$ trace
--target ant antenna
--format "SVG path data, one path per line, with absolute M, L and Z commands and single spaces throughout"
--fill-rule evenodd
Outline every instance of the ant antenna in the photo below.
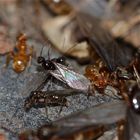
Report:
M 73 51 L 71 50 L 79 44 L 77 43 L 75 43 L 72 47 L 68 48 L 65 53 L 67 54 L 68 52 Z M 64 36 L 63 46 L 62 44 L 62 48 L 63 50 L 66 40 L 66 38 Z
M 62 45 L 62 49 L 63 49 L 65 44 L 66 38 L 64 36 L 63 44 Z
M 40 52 L 40 56 L 42 56 L 42 51 L 43 53 L 44 46 L 43 46 Z
M 65 52 L 72 52 L 73 50 L 72 49 L 76 47 L 77 47 L 78 43 L 75 43 L 73 46 L 66 50 L 68 51 Z
M 50 56 L 51 52 L 50 54 L 51 44 L 49 42 L 48 47 L 49 47 L 48 50 L 48 60 L 50 60 Z

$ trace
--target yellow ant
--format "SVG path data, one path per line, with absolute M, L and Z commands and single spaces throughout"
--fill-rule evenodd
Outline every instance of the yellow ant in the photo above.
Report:
M 26 35 L 21 33 L 17 38 L 17 43 L 13 51 L 12 51 L 7 55 L 6 64 L 7 67 L 11 59 L 13 60 L 12 65 L 12 67 L 15 72 L 20 73 L 24 71 L 29 63 L 32 57 L 33 53 L 33 47 L 29 47 L 26 43 L 27 40 Z

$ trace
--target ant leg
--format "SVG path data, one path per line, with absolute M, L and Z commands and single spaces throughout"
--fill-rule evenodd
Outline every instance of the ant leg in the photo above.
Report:
M 52 89 L 52 78 L 54 77 L 50 76 L 50 78 L 48 79 L 50 79 L 48 83 L 47 90 Z
M 95 87 L 90 85 L 88 88 L 87 95 L 87 99 L 89 99 L 89 97 L 93 95 L 93 91 L 95 91 Z
M 48 115 L 48 110 L 47 106 L 45 106 L 45 111 L 47 117 Z
M 68 104 L 68 99 L 67 102 L 64 104 L 62 104 L 60 105 L 60 109 L 58 114 L 60 115 L 64 106 L 66 107 L 70 106 Z M 63 99 L 64 99 L 64 98 L 63 97 Z
M 54 77 L 50 76 L 50 87 L 52 90 L 52 84 L 53 78 Z
M 15 132 L 7 127 L 0 125 L 0 128 L 3 129 L 3 130 L 8 132 L 15 136 L 19 135 L 17 134 L 19 133 Z M 4 134 L 4 138 L 5 138 L 4 140 L 7 139 L 5 137 L 5 136 Z M 1 138 L 0 136 L 1 140 L 3 140 L 2 138 Z
M 63 107 L 64 106 L 60 106 L 60 109 L 58 115 L 60 115 L 62 111 Z
M 29 56 L 33 57 L 34 56 L 36 56 L 36 54 L 34 50 L 34 47 L 32 46 L 29 48 L 30 50 Z M 37 57 L 35 57 L 35 58 L 36 58 Z
M 19 81 L 18 81 L 20 77 L 21 73 L 17 73 L 16 79 L 17 91 L 19 93 L 20 93 L 20 89 L 18 83 L 19 85 Z
M 32 58 L 33 57 L 29 56 L 29 60 L 26 67 L 24 73 L 25 73 L 25 77 L 29 72 L 29 70 L 32 63 Z
M 124 129 L 125 125 L 125 120 L 121 120 L 117 122 L 117 130 L 118 136 L 118 140 L 124 140 L 124 131 L 125 127 Z
M 45 106 L 45 110 L 46 116 L 48 121 L 51 122 L 53 120 L 49 119 L 48 115 L 49 117 L 48 112 L 48 108 L 49 107 Z
M 134 74 L 134 75 L 136 78 L 137 83 L 139 88 L 140 88 L 140 76 L 135 66 L 133 64 Z
M 38 86 L 36 90 L 38 90 L 38 91 L 44 88 L 44 87 L 51 77 L 51 75 L 47 75 L 45 80 Z
M 28 73 L 29 73 L 29 69 L 32 64 L 33 51 L 33 47 L 30 48 L 30 53 L 28 55 L 28 62 L 25 70 L 25 74 Z
M 11 52 L 7 54 L 5 67 L 9 67 L 8 66 L 10 62 L 12 57 L 13 58 L 14 57 L 14 53 L 12 52 Z
M 11 60 L 12 56 L 12 52 L 10 53 L 8 53 L 6 57 L 6 61 L 4 65 L 3 63 L 1 70 L 0 71 L 0 76 L 4 75 L 3 74 L 6 70 L 6 69 L 8 66 Z

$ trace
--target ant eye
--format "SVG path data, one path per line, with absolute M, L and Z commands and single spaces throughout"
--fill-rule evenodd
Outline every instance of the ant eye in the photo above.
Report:
M 44 62 L 46 60 L 42 57 L 40 55 L 37 59 L 37 62 L 40 63 Z
M 65 64 L 66 59 L 64 58 L 66 57 L 59 57 L 57 60 L 58 63 Z

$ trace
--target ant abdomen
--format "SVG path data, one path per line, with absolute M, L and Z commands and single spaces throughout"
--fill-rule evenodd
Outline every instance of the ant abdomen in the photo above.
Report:
M 12 66 L 15 71 L 15 72 L 19 73 L 25 70 L 25 69 L 27 65 L 27 63 L 23 60 L 24 61 L 20 60 L 15 60 L 12 65 Z

